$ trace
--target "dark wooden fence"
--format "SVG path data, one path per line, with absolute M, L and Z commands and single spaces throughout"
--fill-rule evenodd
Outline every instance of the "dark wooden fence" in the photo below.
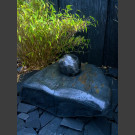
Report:
M 85 51 L 87 52 L 79 56 L 82 62 L 86 62 L 100 66 L 104 65 L 118 68 L 118 23 L 114 20 L 117 20 L 117 9 L 114 7 L 118 5 L 118 0 L 51 0 L 55 5 L 56 10 L 60 9 L 64 9 L 66 6 L 67 5 L 72 5 L 72 9 L 73 9 L 72 13 L 74 13 L 78 10 L 80 10 L 82 15 L 85 15 L 85 17 L 93 16 L 96 20 L 98 20 L 99 25 L 96 28 L 92 27 L 88 27 L 88 31 L 86 37 L 90 39 L 90 42 L 89 49 Z

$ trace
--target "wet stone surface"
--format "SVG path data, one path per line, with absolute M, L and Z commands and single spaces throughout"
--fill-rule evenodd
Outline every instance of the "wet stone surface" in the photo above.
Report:
M 62 117 L 66 117 L 87 116 L 100 116 L 105 115 L 107 109 L 110 105 L 111 99 L 111 90 L 107 81 L 103 73 L 100 69 L 93 65 L 87 64 L 82 64 L 81 73 L 73 77 L 71 77 L 61 74 L 59 71 L 58 63 L 55 63 L 40 71 L 36 73 L 25 81 L 23 84 L 23 87 L 21 93 L 21 98 L 23 102 L 26 102 L 37 106 L 48 111 L 48 112 L 52 113 L 57 116 Z
M 63 56 L 59 61 L 59 69 L 61 73 L 66 75 L 69 76 L 74 76 L 80 72 L 81 68 L 81 63 L 79 59 L 76 55 L 71 54 L 67 54 Z

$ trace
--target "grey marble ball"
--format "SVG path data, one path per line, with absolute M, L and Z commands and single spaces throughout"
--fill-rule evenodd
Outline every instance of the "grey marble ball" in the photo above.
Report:
M 67 54 L 65 55 L 60 59 L 58 63 L 59 63 L 59 68 L 60 72 L 68 76 L 72 76 L 76 75 L 80 72 L 81 68 L 81 63 L 79 59 L 76 55 L 71 54 Z

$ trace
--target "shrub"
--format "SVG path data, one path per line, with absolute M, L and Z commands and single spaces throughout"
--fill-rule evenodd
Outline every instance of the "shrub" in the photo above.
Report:
M 60 12 L 60 10 L 57 14 L 56 11 L 53 6 L 53 4 L 48 2 L 44 2 L 43 0 L 26 0 L 28 1 L 21 0 L 17 0 L 17 57 L 19 57 L 25 66 L 29 67 L 30 69 L 35 68 L 36 68 L 40 69 L 57 60 L 58 60 L 62 53 L 68 53 L 71 51 L 75 51 L 76 46 L 77 47 L 81 47 L 83 50 L 84 46 L 88 46 L 88 42 L 90 41 L 86 39 L 82 36 L 75 36 L 76 33 L 81 31 L 85 32 L 86 31 L 87 33 L 87 26 L 92 24 L 95 28 L 97 26 L 93 17 L 89 17 L 92 19 L 92 22 L 84 17 L 82 18 L 77 14 L 72 14 L 71 15 L 70 10 L 72 10 L 71 5 L 66 5 L 66 9 L 62 10 L 65 12 Z

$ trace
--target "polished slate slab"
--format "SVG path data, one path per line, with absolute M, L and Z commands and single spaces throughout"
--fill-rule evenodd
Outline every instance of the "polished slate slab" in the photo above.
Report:
M 81 67 L 81 73 L 73 77 L 71 77 L 64 75 L 59 72 L 58 63 L 55 63 L 34 74 L 23 83 L 23 85 L 21 93 L 21 100 L 24 102 L 32 104 L 37 106 L 48 111 L 49 112 L 57 116 L 64 117 L 88 116 L 98 116 L 105 115 L 107 111 L 107 109 L 110 105 L 111 99 L 111 89 L 110 89 L 107 81 L 103 73 L 100 69 L 93 65 L 87 64 L 82 64 Z

